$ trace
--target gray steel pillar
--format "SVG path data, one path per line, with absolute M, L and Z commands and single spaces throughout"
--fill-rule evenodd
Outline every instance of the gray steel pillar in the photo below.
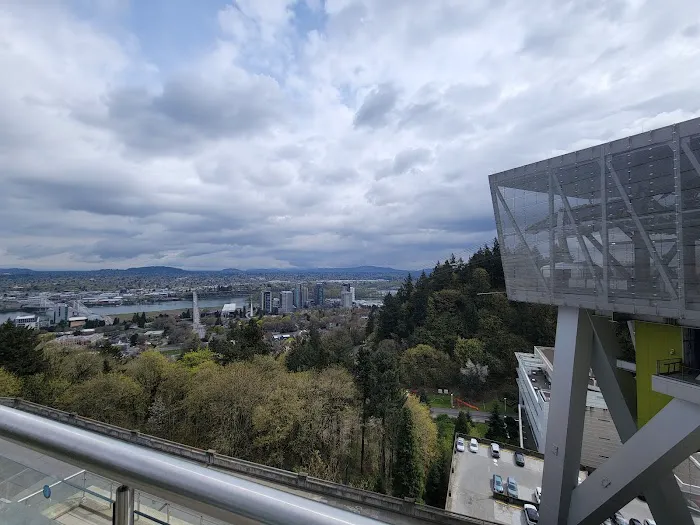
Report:
M 556 334 L 554 364 L 554 373 L 548 419 L 542 489 L 542 503 L 540 507 L 541 524 L 553 525 L 567 522 L 572 492 L 578 483 L 589 370 L 593 335 L 591 326 L 586 310 L 570 307 L 559 307 Z
M 112 525 L 134 525 L 134 489 L 123 485 L 117 489 L 113 506 Z
M 636 395 L 636 385 L 633 375 L 619 370 L 615 363 L 622 352 L 617 341 L 613 323 L 606 318 L 594 316 L 590 316 L 595 337 L 591 362 L 591 366 L 623 445 L 637 432 L 636 415 Z M 644 495 L 658 525 L 692 525 L 693 522 L 684 497 L 670 469 L 665 475 L 660 475 L 651 484 L 643 488 Z
M 680 399 L 673 399 L 650 421 L 635 433 L 616 453 L 589 476 L 586 481 L 576 488 L 571 497 L 568 519 L 561 521 L 569 525 L 599 524 L 647 488 L 667 479 L 672 469 L 697 450 L 700 439 L 700 406 Z

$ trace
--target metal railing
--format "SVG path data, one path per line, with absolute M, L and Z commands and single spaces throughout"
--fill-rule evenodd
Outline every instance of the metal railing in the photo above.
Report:
M 129 489 L 137 489 L 169 501 L 176 501 L 183 506 L 224 521 L 306 525 L 349 524 L 367 525 L 381 523 L 376 520 L 280 490 L 210 469 L 182 459 L 59 423 L 0 405 L 0 436 L 23 446 L 118 481 Z M 131 500 L 127 505 L 133 507 L 133 490 L 122 490 Z
M 134 506 L 134 522 L 143 517 L 149 523 L 155 523 L 161 525 L 170 525 L 172 517 L 178 523 L 189 523 L 197 525 L 220 525 L 221 521 L 215 521 L 202 514 L 194 513 L 184 508 L 136 489 L 133 496 Z M 86 471 L 82 470 L 67 477 L 48 484 L 49 489 L 69 489 L 68 495 L 72 496 L 76 493 L 82 495 L 81 504 L 86 497 L 105 504 L 109 510 L 116 501 L 120 483 Z M 17 500 L 17 502 L 30 507 L 43 507 L 46 503 L 44 489 L 40 489 Z
M 671 376 L 676 379 L 686 382 L 700 384 L 700 369 L 690 367 L 685 365 L 681 358 L 672 358 L 657 361 L 656 374 L 662 376 Z
M 177 457 L 211 468 L 221 469 L 227 473 L 278 487 L 286 487 L 291 491 L 307 493 L 314 498 L 320 497 L 331 503 L 335 502 L 363 515 L 376 516 L 378 512 L 392 523 L 402 523 L 409 520 L 419 523 L 433 523 L 443 525 L 496 525 L 493 521 L 479 519 L 438 508 L 416 503 L 412 500 L 403 499 L 309 476 L 305 473 L 288 471 L 220 454 L 213 450 L 203 450 L 112 425 L 17 398 L 0 398 L 0 404 L 64 424 L 72 428 L 78 428 Z

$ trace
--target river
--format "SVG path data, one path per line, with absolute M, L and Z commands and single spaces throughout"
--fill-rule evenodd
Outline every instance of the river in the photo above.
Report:
M 131 314 L 139 312 L 147 312 L 182 309 L 187 309 L 192 307 L 192 300 L 181 300 L 179 301 L 170 301 L 158 303 L 125 305 L 114 306 L 90 307 L 91 311 L 98 315 L 108 315 L 112 316 L 124 314 Z M 224 304 L 231 303 L 235 303 L 238 308 L 249 305 L 249 301 L 248 297 L 234 297 L 229 299 L 223 298 L 203 298 L 198 300 L 200 308 L 221 308 Z M 19 315 L 25 315 L 32 312 L 13 311 L 11 312 L 0 313 L 0 323 L 4 322 L 8 319 L 13 319 Z

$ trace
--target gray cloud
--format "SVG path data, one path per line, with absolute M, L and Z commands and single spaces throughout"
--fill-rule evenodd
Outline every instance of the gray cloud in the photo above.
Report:
M 106 32 L 89 17 L 81 19 L 90 2 L 72 14 L 64 3 L 39 11 L 19 1 L 0 11 L 0 71 L 6 72 L 0 85 L 0 222 L 9 226 L 0 233 L 0 265 L 42 268 L 89 268 L 168 264 L 192 268 L 378 265 L 412 268 L 429 266 L 453 252 L 462 256 L 493 238 L 494 230 L 487 174 L 698 115 L 700 100 L 695 88 L 700 78 L 692 41 L 700 32 L 687 22 L 700 17 L 700 4 L 686 0 L 671 0 L 672 5 L 595 0 L 563 3 L 545 0 L 536 11 L 516 0 L 445 2 L 348 0 L 340 11 L 329 1 L 310 27 L 266 3 L 251 3 L 242 33 L 236 31 L 239 20 L 202 8 L 202 17 L 221 22 L 222 31 L 196 35 L 204 44 L 186 56 L 173 56 L 127 23 L 129 17 L 110 17 L 116 31 Z M 577 20 L 573 31 L 564 20 Z
M 86 115 L 86 121 L 95 123 L 113 131 L 126 144 L 135 149 L 159 152 L 171 152 L 181 149 L 190 150 L 203 140 L 212 140 L 225 138 L 248 137 L 264 132 L 286 117 L 282 96 L 275 81 L 266 76 L 256 76 L 219 85 L 199 79 L 195 76 L 184 75 L 165 83 L 161 93 L 153 94 L 142 88 L 117 89 L 107 96 L 107 117 L 99 119 Z
M 415 166 L 425 164 L 432 158 L 432 154 L 430 150 L 426 148 L 417 148 L 413 149 L 409 149 L 399 152 L 394 158 L 392 170 L 394 174 L 400 174 L 405 172 Z
M 367 127 L 374 128 L 383 126 L 386 122 L 388 114 L 394 107 L 398 98 L 398 92 L 391 84 L 384 84 L 379 86 L 367 95 L 362 104 L 355 114 L 354 121 L 355 127 Z

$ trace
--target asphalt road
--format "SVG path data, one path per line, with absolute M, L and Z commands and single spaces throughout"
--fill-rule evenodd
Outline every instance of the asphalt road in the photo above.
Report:
M 430 407 L 430 412 L 433 417 L 443 414 L 445 414 L 453 418 L 457 418 L 460 412 L 465 410 L 464 409 L 448 408 L 434 408 Z M 490 412 L 478 411 L 471 410 L 470 413 L 473 421 L 478 422 L 487 422 L 490 416 Z M 517 419 L 517 414 L 505 414 L 511 416 Z

